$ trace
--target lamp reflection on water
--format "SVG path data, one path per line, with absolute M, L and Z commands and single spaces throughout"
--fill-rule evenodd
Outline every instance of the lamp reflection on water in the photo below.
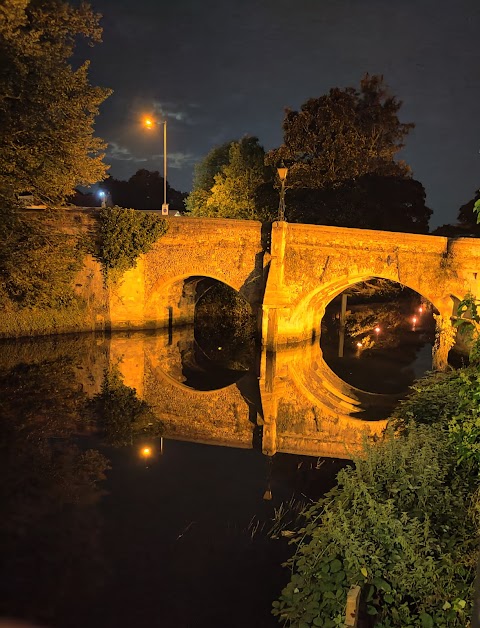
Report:
M 145 459 L 147 459 L 151 457 L 152 455 L 152 449 L 149 447 L 143 447 L 140 452 L 142 457 Z
M 140 457 L 146 462 L 147 462 L 154 457 L 158 450 L 158 454 L 162 457 L 164 449 L 163 437 L 160 437 L 158 447 L 154 445 L 150 444 L 145 444 L 140 448 L 138 452 Z

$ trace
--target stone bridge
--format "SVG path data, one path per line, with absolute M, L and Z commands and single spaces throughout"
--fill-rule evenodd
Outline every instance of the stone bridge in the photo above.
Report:
M 444 331 L 456 309 L 456 304 L 468 292 L 480 296 L 480 245 L 475 238 L 450 239 L 445 237 L 276 222 L 271 226 L 252 221 L 212 219 L 178 218 L 169 220 L 169 231 L 138 264 L 136 268 L 127 273 L 120 288 L 110 291 L 108 298 L 109 310 L 107 323 L 112 329 L 172 327 L 193 322 L 196 298 L 198 299 L 200 282 L 208 278 L 225 283 L 243 295 L 257 315 L 263 346 L 269 351 L 300 343 L 311 343 L 319 338 L 321 321 L 326 307 L 331 300 L 353 284 L 376 277 L 398 282 L 414 290 L 431 302 L 438 312 L 437 325 Z
M 67 327 L 60 321 L 51 332 L 102 329 L 115 330 L 173 328 L 194 322 L 195 305 L 202 292 L 216 280 L 228 285 L 243 296 L 256 314 L 263 347 L 270 351 L 301 343 L 311 344 L 319 337 L 321 321 L 326 307 L 332 299 L 353 284 L 376 277 L 398 282 L 414 290 L 433 304 L 437 311 L 440 344 L 448 339 L 452 316 L 456 310 L 456 304 L 469 292 L 480 298 L 480 244 L 477 238 L 456 238 L 276 222 L 271 225 L 253 221 L 180 217 L 170 219 L 168 233 L 158 240 L 148 254 L 140 257 L 135 268 L 124 274 L 119 285 L 105 289 L 99 263 L 88 255 L 76 282 L 76 290 L 87 305 L 84 318 Z M 73 209 L 59 212 L 63 230 L 71 232 L 85 232 L 95 230 L 94 210 Z M 0 335 L 4 335 L 0 322 Z
M 261 450 L 270 455 L 278 451 L 349 457 L 365 433 L 375 435 L 385 426 L 379 419 L 388 415 L 379 406 L 388 400 L 350 387 L 325 365 L 318 342 L 324 309 L 333 298 L 355 283 L 377 277 L 402 283 L 428 299 L 438 311 L 437 323 L 446 337 L 457 302 L 468 292 L 480 297 L 480 247 L 478 239 L 441 237 L 274 222 L 271 226 L 252 221 L 180 218 L 169 219 L 169 230 L 116 286 L 105 288 L 99 264 L 89 256 L 76 280 L 76 289 L 87 305 L 84 319 L 74 327 L 56 328 L 52 332 L 96 329 L 129 330 L 165 329 L 165 334 L 145 339 L 139 347 L 127 336 L 111 342 L 109 362 L 119 363 L 127 385 L 135 387 L 141 396 L 158 408 L 159 417 L 167 427 L 170 436 L 251 448 L 261 428 Z M 257 315 L 263 348 L 260 368 L 244 380 L 218 391 L 193 391 L 179 381 L 184 346 L 175 340 L 176 329 L 194 322 L 195 305 L 204 287 L 215 280 L 225 283 L 243 295 Z M 62 214 L 63 229 L 72 232 L 91 231 L 95 226 L 91 211 L 68 210 Z M 99 360 L 92 360 L 97 370 L 90 380 L 97 381 Z M 227 425 L 220 421 L 228 415 Z M 301 351 L 288 350 L 296 345 Z

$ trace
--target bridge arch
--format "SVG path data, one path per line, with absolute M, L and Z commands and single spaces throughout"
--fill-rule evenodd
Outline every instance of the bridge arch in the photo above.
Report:
M 243 284 L 236 282 L 227 283 L 224 277 L 212 273 L 204 274 L 189 274 L 185 273 L 161 280 L 152 285 L 145 300 L 145 316 L 153 321 L 165 321 L 164 327 L 174 327 L 194 324 L 196 307 L 206 290 L 215 283 L 224 285 L 231 289 L 241 296 L 250 307 L 255 314 L 258 304 L 249 300 L 249 296 L 243 289 Z M 208 284 L 202 289 L 202 283 Z
M 318 334 L 321 316 L 328 301 L 351 285 L 371 277 L 377 277 L 395 281 L 409 287 L 433 304 L 439 313 L 436 318 L 438 338 L 434 360 L 434 368 L 445 368 L 448 349 L 454 336 L 451 319 L 454 314 L 454 303 L 467 293 L 478 294 L 480 281 L 477 270 L 480 259 L 480 250 L 476 244 L 463 239 L 452 241 L 448 238 L 411 234 L 284 223 L 279 221 L 272 226 L 271 257 L 262 311 L 262 342 L 269 352 L 278 348 L 314 340 Z
M 437 314 L 448 316 L 452 315 L 455 302 L 461 298 L 456 295 L 450 295 L 446 298 L 432 294 L 413 282 L 401 283 L 384 274 L 376 273 L 375 274 L 345 275 L 338 277 L 336 281 L 314 287 L 306 294 L 302 298 L 294 307 L 290 317 L 291 323 L 295 326 L 307 323 L 307 328 L 311 332 L 304 335 L 307 339 L 309 335 L 314 341 L 320 332 L 321 322 L 328 304 L 337 296 L 356 284 L 375 279 L 384 279 L 404 286 L 411 289 L 432 304 Z

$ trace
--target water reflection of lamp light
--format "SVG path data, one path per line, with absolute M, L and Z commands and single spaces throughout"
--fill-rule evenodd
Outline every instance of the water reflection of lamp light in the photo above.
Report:
M 415 327 L 417 322 L 417 318 L 418 317 L 414 316 L 413 315 L 412 320 L 413 325 L 412 330 L 415 331 Z
M 358 341 L 357 343 L 356 341 L 356 346 L 357 350 L 355 355 L 358 359 L 361 356 L 362 352 L 363 346 L 362 342 Z

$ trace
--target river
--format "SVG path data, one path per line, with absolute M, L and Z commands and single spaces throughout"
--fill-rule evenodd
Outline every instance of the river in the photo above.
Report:
M 153 333 L 64 336 L 1 342 L 0 372 L 2 428 L 2 581 L 7 583 L 0 600 L 2 616 L 25 618 L 51 628 L 147 626 L 212 627 L 277 626 L 269 611 L 289 575 L 280 565 L 291 551 L 280 532 L 288 528 L 296 510 L 334 486 L 336 474 L 360 444 L 364 435 L 379 433 L 392 406 L 414 380 L 431 367 L 432 313 L 418 314 L 419 302 L 414 302 L 392 322 L 383 306 L 369 306 L 378 331 L 368 335 L 365 309 L 360 308 L 355 330 L 351 325 L 342 358 L 338 358 L 338 305 L 326 310 L 321 342 L 272 355 L 255 354 L 239 345 L 237 359 L 232 359 L 228 337 L 215 346 L 200 346 L 192 329 Z

